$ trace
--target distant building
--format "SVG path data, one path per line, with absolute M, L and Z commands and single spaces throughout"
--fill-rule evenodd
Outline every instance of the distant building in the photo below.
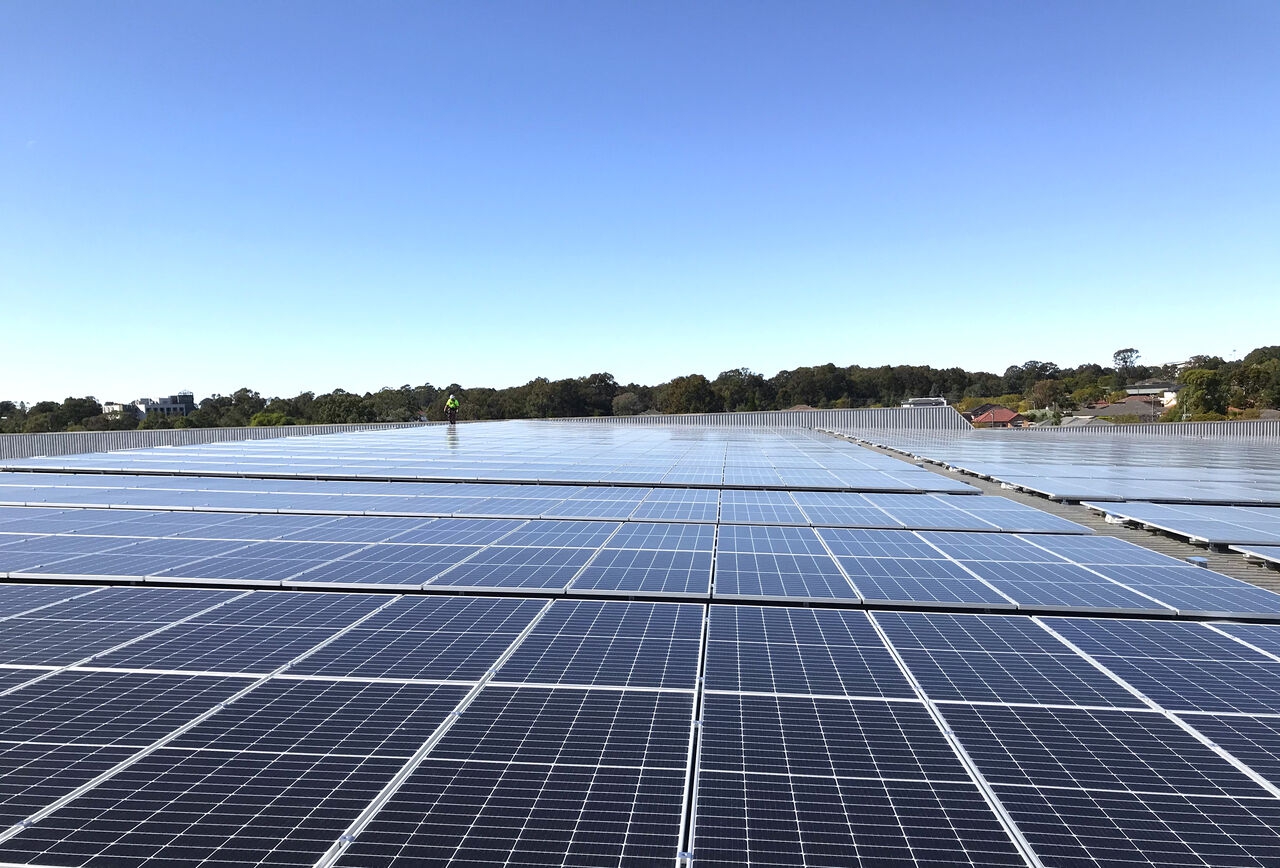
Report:
M 923 397 L 906 399 L 900 407 L 904 408 L 949 406 L 945 397 L 937 396 L 935 397 Z
M 1028 419 L 1015 411 L 1001 405 L 984 404 L 967 413 L 961 415 L 976 427 L 989 428 L 1009 428 L 1026 427 L 1030 424 Z
M 179 393 L 158 399 L 140 398 L 134 402 L 127 404 L 104 402 L 102 406 L 104 415 L 120 415 L 130 411 L 140 419 L 145 418 L 152 411 L 168 417 L 180 416 L 185 418 L 196 410 L 193 392 L 181 390 Z
M 1162 414 L 1165 405 L 1161 394 L 1153 393 L 1149 394 L 1130 394 L 1124 400 L 1108 404 L 1100 404 L 1086 411 L 1090 417 L 1103 418 L 1118 416 L 1136 416 L 1144 420 L 1157 421 Z
M 1127 395 L 1149 397 L 1154 396 L 1159 397 L 1163 407 L 1171 407 L 1177 404 L 1177 393 L 1183 388 L 1181 384 L 1172 381 L 1152 380 L 1144 380 L 1126 388 Z

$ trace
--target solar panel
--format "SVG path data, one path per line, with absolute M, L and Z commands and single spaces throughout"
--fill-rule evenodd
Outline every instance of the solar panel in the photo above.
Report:
M 459 762 L 429 759 L 417 768 L 337 862 L 339 866 L 381 865 L 396 868 L 427 863 L 469 865 L 492 864 L 539 864 L 550 858 L 569 865 L 675 864 L 685 792 L 684 769 L 600 767 L 508 763 L 498 758 L 489 762 Z
M 0 845 L 0 861 L 66 864 L 89 861 L 122 866 L 192 862 L 249 864 L 315 862 L 333 842 L 334 829 L 353 819 L 401 766 L 400 760 L 288 754 L 250 754 L 160 749 L 144 757 L 88 792 Z
M 332 636 L 335 630 L 328 628 L 276 627 L 186 623 L 178 625 L 148 638 L 142 638 L 126 647 L 96 657 L 93 664 L 104 667 L 234 673 L 240 672 L 266 674 Z
M 179 748 L 260 753 L 299 753 L 410 758 L 431 731 L 445 721 L 465 695 L 468 687 L 278 678 L 260 686 L 169 743 Z
M 1150 710 L 1023 707 L 991 705 L 946 704 L 939 709 L 985 778 L 993 785 L 1001 785 L 1179 793 L 1183 795 L 1264 797 L 1269 794 L 1257 783 L 1164 715 Z
M 0 822 L 7 827 L 22 822 L 41 809 L 95 778 L 136 752 L 136 748 L 106 747 L 95 745 L 60 745 L 0 742 L 0 778 L 5 784 L 0 790 Z
M 593 555 L 593 550 L 586 548 L 520 547 L 495 545 L 484 549 L 467 561 L 439 575 L 427 584 L 432 588 L 480 589 L 497 588 L 564 589 Z
M 682 770 L 687 766 L 694 702 L 692 692 L 613 691 L 524 687 L 488 687 L 470 704 L 430 754 L 433 759 L 590 766 L 656 767 Z
M 784 554 L 756 554 L 721 551 L 716 554 L 713 596 L 724 599 L 768 598 L 778 600 L 857 599 L 858 595 L 832 559 L 828 555 Z
M 828 610 L 714 606 L 711 612 L 706 657 L 706 689 L 712 691 L 751 692 L 869 697 L 915 697 L 913 690 L 863 613 Z
M 812 555 L 823 556 L 827 551 L 812 529 L 799 527 L 759 526 L 744 526 L 724 525 L 718 530 L 717 547 L 722 552 L 736 552 L 765 554 Z
M 975 785 L 967 783 L 796 777 L 703 771 L 699 776 L 694 851 L 700 866 L 831 865 L 874 866 L 888 864 L 1026 865 L 994 812 L 986 804 Z
M 866 778 L 927 778 L 940 781 L 970 782 L 970 778 L 933 718 L 920 703 L 802 697 L 755 696 L 712 693 L 705 699 L 699 760 L 702 769 L 715 771 Z
M 675 604 L 570 602 L 555 602 L 494 676 L 498 681 L 543 684 L 602 685 L 693 689 L 697 679 L 701 607 Z
M 576 591 L 591 591 L 623 594 L 650 593 L 674 596 L 707 597 L 710 592 L 712 557 L 711 552 L 606 549 L 601 551 L 573 581 L 571 588 Z
M 0 506 L 0 572 L 36 570 L 46 585 L 0 585 L 0 821 L 35 820 L 0 843 L 0 861 L 45 864 L 548 864 L 837 865 L 928 864 L 1269 864 L 1277 846 L 1275 781 L 1280 702 L 1280 625 L 1189 622 L 1189 613 L 1249 614 L 1280 623 L 1276 596 L 1002 498 L 978 497 L 961 481 L 807 431 L 594 426 L 547 422 L 465 427 L 458 448 L 445 447 L 442 427 L 49 458 L 41 467 L 120 464 L 119 474 L 0 473 L 0 486 L 13 498 L 128 508 Z M 1249 484 L 1250 474 L 1203 484 L 1190 468 L 1157 466 L 1189 497 Z M 1015 612 L 1156 613 L 1162 619 L 1031 617 Z M 129 758 L 136 760 L 72 800 L 73 789 Z M 96 573 L 149 584 L 71 584 Z M 227 590 L 259 582 L 309 590 Z M 158 586 L 223 582 L 223 590 Z
M 641 522 L 627 522 L 608 541 L 606 549 L 632 549 L 712 552 L 714 548 L 715 526 L 703 524 L 680 524 Z
M 1014 626 L 1020 623 L 1006 618 L 917 613 L 885 613 L 872 616 L 883 628 L 906 665 L 928 697 L 935 700 L 1135 707 L 1145 707 L 1140 699 L 1043 630 L 1040 636 Z
M 58 672 L 36 683 L 0 697 L 0 741 L 78 743 L 142 748 L 215 706 L 246 686 L 244 679 L 105 672 L 72 671 Z

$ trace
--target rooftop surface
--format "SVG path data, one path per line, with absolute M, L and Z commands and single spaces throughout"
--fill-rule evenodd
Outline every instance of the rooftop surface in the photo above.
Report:
M 15 461 L 0 479 L 0 835 L 0 864 L 53 866 L 207 864 L 316 865 L 1266 865 L 1280 841 L 1280 595 L 1101 529 L 1099 515 L 969 477 L 809 430 L 491 423 Z M 1029 478 L 1140 482 L 1182 495 L 1203 486 L 1267 497 L 1277 462 L 1211 444 L 1168 443 L 1162 463 L 1138 448 L 1083 437 L 894 435 L 902 447 Z

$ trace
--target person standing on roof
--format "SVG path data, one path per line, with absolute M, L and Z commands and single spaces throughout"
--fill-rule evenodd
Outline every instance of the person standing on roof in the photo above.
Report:
M 457 413 L 460 402 L 455 395 L 450 393 L 445 403 L 446 417 L 449 424 L 456 424 L 457 420 Z

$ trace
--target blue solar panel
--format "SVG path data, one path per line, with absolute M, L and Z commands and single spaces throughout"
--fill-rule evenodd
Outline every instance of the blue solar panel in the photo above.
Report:
M 863 613 L 829 610 L 735 607 L 716 606 L 712 608 L 707 648 L 706 683 L 707 690 L 870 697 L 915 697 L 915 693 Z
M 820 528 L 816 531 L 836 556 L 911 558 L 942 560 L 945 556 L 914 533 L 902 531 L 831 528 Z
M 567 548 L 572 547 L 597 548 L 605 543 L 620 526 L 615 522 L 565 521 L 544 520 L 531 522 L 521 527 L 503 538 L 501 544 L 506 546 Z
M 795 503 L 788 492 L 750 491 L 725 490 L 721 496 L 720 521 L 724 523 L 789 524 L 807 524 L 808 520 Z
M 434 759 L 470 760 L 596 766 L 646 766 L 682 769 L 686 767 L 693 721 L 694 698 L 692 693 L 670 692 L 488 687 L 469 705 L 431 754 Z
M 694 847 L 699 868 L 741 866 L 841 866 L 920 865 L 1021 866 L 1027 864 L 973 783 L 879 780 L 704 772 L 699 775 Z
M 1280 853 L 1275 830 L 1280 827 L 1280 803 L 1273 799 L 1236 799 L 1179 795 L 1170 793 L 1145 793 L 1046 788 L 1000 787 L 998 797 L 1044 864 L 1051 866 L 1099 866 L 1163 868 L 1174 865 L 1266 866 L 1275 862 Z
M 332 636 L 334 630 L 318 628 L 258 627 L 184 623 L 95 658 L 94 665 L 103 667 L 266 674 Z
M 720 551 L 716 557 L 714 587 L 714 596 L 727 599 L 756 597 L 783 600 L 844 599 L 856 600 L 858 595 L 832 559 L 826 555 L 749 554 Z
M 795 527 L 722 525 L 719 530 L 717 538 L 717 548 L 722 552 L 734 552 L 776 554 L 802 554 L 824 556 L 827 550 L 811 528 Z
M 0 741 L 68 743 L 144 747 L 217 705 L 246 686 L 244 679 L 144 674 L 70 671 L 58 673 L 0 698 Z
M 1164 715 L 1154 711 L 1145 711 L 1019 707 L 988 705 L 946 704 L 940 710 L 985 778 L 994 785 L 1007 785 L 1179 793 L 1185 795 L 1260 797 L 1269 795 L 1261 786 Z
M 429 734 L 449 716 L 468 691 L 466 686 L 441 686 L 279 678 L 259 686 L 171 742 L 170 746 L 194 749 L 264 753 L 307 753 L 410 758 Z
M 8 827 L 23 821 L 39 810 L 76 789 L 137 752 L 136 748 L 124 747 L 111 748 L 92 745 L 59 745 L 0 742 L 0 779 L 5 783 L 0 789 L 0 822 Z
M 707 694 L 703 709 L 703 723 L 699 762 L 704 770 L 870 778 L 922 778 L 969 782 L 970 777 L 934 720 L 921 703 L 720 694 Z
M 1233 715 L 1185 714 L 1182 719 L 1234 757 L 1242 761 L 1273 784 L 1280 784 L 1280 718 Z
M 402 761 L 331 756 L 229 753 L 214 751 L 189 752 L 163 749 L 147 755 L 92 790 L 0 845 L 0 861 L 63 864 L 97 863 L 121 866 L 193 863 L 222 864 L 314 863 L 333 843 L 335 829 L 354 819 L 402 765 Z
M 879 622 L 927 696 L 934 700 L 1144 707 L 1143 703 L 1130 692 L 1046 632 L 1022 619 L 918 613 L 876 613 L 873 617 Z
M 401 545 L 390 543 L 376 545 L 298 573 L 288 580 L 289 585 L 316 585 L 333 586 L 356 585 L 417 588 L 429 580 L 480 551 L 479 546 Z
M 556 602 L 494 676 L 498 681 L 548 684 L 601 685 L 694 689 L 697 676 L 698 649 L 701 633 L 701 607 L 677 604 L 568 602 Z
M 635 550 L 605 550 L 600 552 L 574 580 L 572 590 L 626 593 L 651 593 L 706 597 L 710 592 L 712 556 L 709 552 Z
M 1013 608 L 1009 600 L 953 562 L 941 560 L 842 557 L 837 559 L 861 596 L 867 601 L 904 603 L 923 602 L 940 602 L 1001 608 Z
M 608 540 L 607 549 L 632 549 L 692 551 L 712 552 L 714 548 L 715 526 L 706 524 L 686 524 L 627 522 Z
M 469 560 L 445 572 L 429 582 L 429 587 L 466 589 L 501 588 L 564 589 L 593 555 L 593 549 L 580 548 L 526 547 L 490 546 Z
M 545 864 L 548 858 L 565 865 L 674 864 L 678 852 L 682 810 L 685 803 L 685 771 L 676 769 L 599 767 L 429 760 L 419 766 L 338 861 L 337 866 L 380 865 L 389 868 L 412 868 L 426 864 L 484 865 Z

